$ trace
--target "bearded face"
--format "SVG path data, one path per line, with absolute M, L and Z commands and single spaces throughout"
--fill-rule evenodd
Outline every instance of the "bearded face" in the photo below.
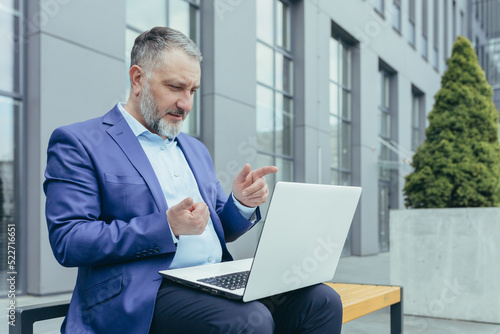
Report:
M 177 137 L 181 130 L 186 116 L 186 112 L 180 108 L 173 108 L 162 111 L 158 108 L 157 104 L 152 94 L 149 80 L 147 80 L 144 87 L 140 100 L 140 106 L 141 112 L 147 124 L 152 130 L 160 135 L 171 139 Z M 179 120 L 171 120 L 164 116 L 171 115 Z

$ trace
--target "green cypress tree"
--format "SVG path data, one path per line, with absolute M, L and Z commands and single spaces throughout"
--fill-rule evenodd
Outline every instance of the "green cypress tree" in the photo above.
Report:
M 412 161 L 414 171 L 405 177 L 406 182 L 404 188 L 405 206 L 415 208 L 474 207 L 491 207 L 500 205 L 500 146 L 498 136 L 498 113 L 492 99 L 492 90 L 485 77 L 484 72 L 479 65 L 474 51 L 469 40 L 460 35 L 453 46 L 452 55 L 447 61 L 448 68 L 441 79 L 441 89 L 437 92 L 433 109 L 428 116 L 429 122 L 424 143 L 417 149 Z

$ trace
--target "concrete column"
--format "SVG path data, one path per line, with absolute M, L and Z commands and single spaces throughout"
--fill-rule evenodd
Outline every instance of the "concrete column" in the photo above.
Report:
M 202 24 L 202 50 L 204 58 L 202 65 L 202 80 L 201 115 L 202 139 L 211 152 L 218 178 L 227 194 L 231 192 L 233 178 L 247 162 L 251 164 L 253 170 L 257 154 L 256 147 L 256 6 L 254 1 L 204 1 L 201 6 Z M 261 224 L 235 242 L 228 245 L 230 251 L 235 258 L 253 257 L 258 238 Z
M 27 114 L 25 118 L 26 133 L 24 141 L 27 149 L 25 168 L 27 210 L 24 218 L 27 228 L 26 243 L 27 253 L 26 274 L 28 294 L 40 295 L 73 290 L 76 270 L 63 268 L 55 261 L 49 244 L 45 216 L 45 197 L 42 190 L 48 141 L 52 132 L 56 127 L 102 115 L 113 107 L 113 101 L 124 99 L 125 84 L 123 80 L 125 39 L 125 2 L 91 0 L 83 2 L 79 1 L 60 0 L 42 1 L 27 1 L 27 17 L 28 27 L 26 43 L 27 69 Z

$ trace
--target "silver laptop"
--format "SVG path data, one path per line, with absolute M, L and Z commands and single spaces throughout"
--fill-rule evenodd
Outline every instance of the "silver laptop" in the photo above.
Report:
M 282 182 L 277 182 L 269 206 L 255 254 L 253 258 L 185 268 L 166 270 L 158 272 L 165 278 L 215 295 L 246 302 L 286 292 L 330 280 L 333 278 L 361 193 L 361 187 L 354 187 Z

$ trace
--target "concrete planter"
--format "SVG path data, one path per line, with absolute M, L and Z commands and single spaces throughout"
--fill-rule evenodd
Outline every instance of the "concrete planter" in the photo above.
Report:
M 404 314 L 484 322 L 500 323 L 500 208 L 460 208 L 458 209 L 440 209 L 394 210 L 390 212 L 390 272 L 391 284 L 404 286 Z

